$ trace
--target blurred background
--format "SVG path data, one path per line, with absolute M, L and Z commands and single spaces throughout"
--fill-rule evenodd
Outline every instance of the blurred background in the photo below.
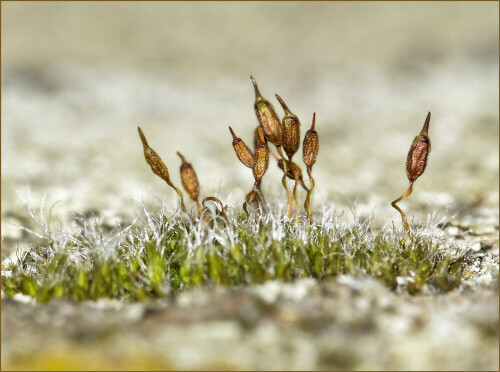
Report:
M 18 193 L 25 195 L 29 185 L 32 205 L 37 206 L 45 194 L 49 203 L 60 200 L 57 211 L 84 211 L 88 209 L 126 213 L 137 210 L 137 204 L 129 201 L 142 199 L 156 206 L 162 198 L 177 206 L 176 195 L 146 166 L 136 128 L 140 124 L 150 142 L 169 168 L 174 183 L 180 185 L 177 151 L 181 151 L 196 169 L 204 195 L 216 193 L 231 204 L 239 206 L 253 182 L 252 172 L 239 163 L 233 152 L 228 124 L 249 144 L 257 122 L 253 110 L 254 93 L 249 76 L 254 75 L 264 96 L 274 103 L 280 117 L 283 113 L 273 94 L 279 93 L 302 122 L 302 136 L 310 126 L 313 112 L 317 112 L 317 130 L 320 136 L 320 152 L 314 171 L 316 182 L 315 209 L 322 205 L 373 210 L 382 220 L 399 215 L 389 206 L 408 186 L 405 170 L 406 155 L 413 138 L 419 133 L 428 110 L 432 112 L 430 131 L 432 150 L 427 171 L 416 183 L 414 194 L 406 202 L 414 208 L 464 206 L 487 202 L 498 206 L 499 150 L 498 2 L 424 2 L 418 3 L 302 2 L 149 2 L 10 2 L 2 4 L 2 190 L 2 213 L 19 207 Z M 279 168 L 273 162 L 263 182 L 265 194 L 282 193 Z M 303 166 L 300 153 L 294 159 Z
M 196 168 L 204 197 L 215 194 L 238 209 L 253 182 L 252 171 L 239 163 L 233 151 L 228 125 L 250 145 L 257 121 L 253 110 L 254 92 L 249 77 L 254 75 L 264 96 L 283 114 L 273 94 L 278 93 L 302 122 L 302 137 L 316 112 L 321 151 L 313 171 L 316 182 L 314 209 L 331 208 L 340 214 L 354 208 L 362 215 L 375 214 L 374 227 L 393 221 L 400 226 L 400 216 L 389 203 L 404 193 L 408 185 L 405 169 L 407 152 L 430 110 L 432 150 L 426 173 L 416 182 L 412 196 L 401 204 L 410 218 L 426 219 L 429 212 L 461 219 L 453 237 L 467 231 L 487 239 L 476 243 L 478 260 L 468 264 L 482 268 L 485 280 L 445 296 L 401 297 L 373 280 L 343 277 L 333 282 L 306 280 L 291 284 L 271 283 L 244 289 L 204 288 L 180 294 L 176 304 L 165 298 L 158 303 L 126 303 L 112 300 L 84 303 L 54 301 L 48 304 L 26 305 L 27 298 L 2 299 L 2 367 L 22 369 L 132 369 L 326 369 L 498 369 L 499 35 L 499 2 L 1 2 L 1 178 L 2 260 L 29 236 L 9 223 L 31 226 L 22 199 L 39 208 L 45 195 L 46 210 L 59 200 L 52 213 L 66 218 L 71 213 L 96 213 L 112 224 L 139 214 L 141 200 L 157 211 L 164 199 L 172 209 L 179 204 L 176 195 L 146 164 L 137 131 L 139 125 L 168 167 L 174 183 L 180 186 L 178 150 Z M 264 195 L 284 202 L 280 171 L 273 162 L 263 181 Z M 496 279 L 483 261 L 496 265 Z M 480 250 L 492 247 L 488 260 Z M 293 159 L 303 167 L 300 153 Z

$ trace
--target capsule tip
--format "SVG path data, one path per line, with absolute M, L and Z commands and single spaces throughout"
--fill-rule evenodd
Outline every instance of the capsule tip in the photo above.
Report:
M 431 112 L 428 112 L 423 128 L 422 127 L 421 135 L 428 135 L 428 130 L 430 122 L 431 116 Z
M 238 138 L 235 134 L 231 127 L 229 125 L 229 129 L 233 138 L 233 140 L 236 140 Z
M 317 114 L 313 113 L 313 117 L 312 121 L 311 130 L 315 130 L 315 119 L 316 115 Z
M 185 159 L 181 153 L 177 151 L 177 155 L 181 158 L 181 160 L 183 163 L 186 162 Z
M 250 76 L 250 78 L 254 87 L 256 97 L 260 97 L 261 95 L 257 85 L 256 81 L 253 76 Z
M 277 94 L 275 94 L 275 95 L 277 99 L 281 105 L 283 109 L 286 113 L 290 113 L 290 110 L 289 109 L 281 97 Z
M 146 139 L 140 127 L 138 127 L 138 132 L 139 134 L 144 147 L 149 147 Z

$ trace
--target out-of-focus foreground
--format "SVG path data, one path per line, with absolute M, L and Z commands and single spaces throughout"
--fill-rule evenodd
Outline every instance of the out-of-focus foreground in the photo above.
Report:
M 445 296 L 409 297 L 392 292 L 367 278 L 342 277 L 334 281 L 303 281 L 293 284 L 273 283 L 243 290 L 205 288 L 154 304 L 120 302 L 25 304 L 23 297 L 2 300 L 2 368 L 85 368 L 80 362 L 90 354 L 89 368 L 266 368 L 498 369 L 499 48 L 498 2 L 386 3 L 336 2 L 137 3 L 133 2 L 2 2 L 1 190 L 2 259 L 30 243 L 30 237 L 10 223 L 31 227 L 19 195 L 38 208 L 45 194 L 47 209 L 58 200 L 51 213 L 67 220 L 68 213 L 97 214 L 108 224 L 130 221 L 140 208 L 140 198 L 153 210 L 165 199 L 171 208 L 178 204 L 175 193 L 151 173 L 144 159 L 136 129 L 139 124 L 169 168 L 174 183 L 180 186 L 176 151 L 181 151 L 197 171 L 203 195 L 217 193 L 224 202 L 239 208 L 252 183 L 252 172 L 240 164 L 233 152 L 228 124 L 249 144 L 257 123 L 253 110 L 254 93 L 249 76 L 254 75 L 264 96 L 274 103 L 280 116 L 282 112 L 273 95 L 278 93 L 302 122 L 302 137 L 316 111 L 320 150 L 314 172 L 316 183 L 313 210 L 333 207 L 339 214 L 355 207 L 359 216 L 374 212 L 374 227 L 401 220 L 389 203 L 404 192 L 408 183 L 404 168 L 408 147 L 420 130 L 428 111 L 433 112 L 429 132 L 433 147 L 426 172 L 416 183 L 413 195 L 401 204 L 410 217 L 426 220 L 428 212 L 448 217 L 449 223 L 441 227 L 474 252 L 463 287 Z M 263 181 L 263 194 L 285 200 L 279 168 L 273 162 Z M 125 354 L 138 365 L 119 362 Z

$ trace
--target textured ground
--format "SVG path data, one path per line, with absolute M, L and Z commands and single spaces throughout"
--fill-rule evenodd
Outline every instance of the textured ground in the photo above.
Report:
M 411 297 L 390 291 L 370 278 L 342 277 L 330 282 L 301 281 L 293 284 L 270 283 L 254 288 L 204 288 L 152 303 L 122 303 L 118 302 L 33 304 L 23 297 L 2 300 L 2 368 L 81 369 L 86 358 L 88 368 L 183 369 L 235 368 L 248 369 L 498 369 L 498 230 L 499 226 L 498 3 L 345 4 L 322 3 L 220 4 L 158 3 L 138 8 L 133 4 L 54 4 L 2 3 L 2 102 L 1 173 L 2 258 L 29 244 L 29 237 L 10 223 L 31 226 L 22 198 L 37 208 L 46 194 L 45 213 L 59 199 L 52 212 L 67 221 L 70 214 L 97 211 L 106 224 L 129 221 L 139 212 L 141 197 L 150 208 L 159 208 L 162 199 L 175 206 L 175 195 L 151 174 L 144 161 L 136 127 L 140 125 L 179 185 L 177 151 L 181 150 L 197 170 L 204 195 L 218 194 L 228 204 L 238 208 L 252 183 L 252 173 L 238 163 L 231 148 L 228 124 L 249 143 L 255 124 L 250 73 L 256 77 L 263 94 L 274 102 L 273 93 L 279 93 L 301 120 L 304 133 L 315 111 L 321 146 L 315 173 L 314 209 L 331 208 L 348 216 L 352 207 L 361 215 L 374 214 L 374 226 L 401 222 L 389 203 L 408 187 L 403 165 L 411 141 L 420 130 L 428 110 L 432 112 L 430 135 L 433 147 L 428 168 L 403 206 L 416 221 L 426 219 L 429 213 L 448 218 L 442 227 L 471 253 L 462 288 L 449 294 Z M 273 165 L 263 183 L 266 195 L 280 193 L 279 170 Z
M 56 302 L 41 306 L 8 300 L 3 300 L 3 316 L 11 320 L 4 323 L 3 334 L 17 335 L 12 341 L 4 335 L 5 365 L 20 369 L 33 367 L 33 362 L 41 369 L 81 369 L 81 358 L 85 355 L 85 368 L 170 369 L 395 369 L 498 369 L 498 287 L 478 292 L 465 288 L 445 296 L 428 296 L 410 297 L 393 293 L 369 278 L 340 277 L 334 281 L 322 282 L 303 280 L 287 285 L 271 282 L 256 287 L 240 289 L 199 289 L 170 299 L 149 304 L 139 303 L 127 304 L 112 300 L 80 304 Z

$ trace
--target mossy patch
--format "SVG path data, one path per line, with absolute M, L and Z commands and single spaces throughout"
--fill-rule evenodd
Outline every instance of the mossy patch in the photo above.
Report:
M 201 285 L 243 286 L 261 283 L 268 280 L 281 280 L 287 282 L 306 277 L 321 279 L 334 277 L 341 274 L 365 273 L 378 279 L 394 290 L 398 285 L 398 278 L 404 278 L 406 290 L 412 295 L 427 290 L 446 292 L 458 287 L 461 281 L 464 261 L 463 256 L 450 242 L 431 234 L 429 226 L 417 228 L 411 239 L 393 227 L 386 227 L 377 232 L 372 232 L 370 222 L 356 222 L 352 225 L 339 223 L 333 215 L 323 215 L 320 223 L 296 222 L 272 212 L 262 218 L 256 215 L 247 220 L 241 213 L 230 217 L 232 228 L 228 229 L 224 219 L 213 214 L 215 223 L 211 226 L 177 215 L 168 218 L 163 212 L 155 216 L 145 210 L 145 217 L 122 230 L 103 231 L 96 221 L 82 220 L 71 231 L 47 229 L 47 224 L 39 223 L 42 238 L 27 251 L 18 251 L 16 262 L 4 261 L 2 273 L 2 291 L 9 296 L 20 293 L 45 301 L 55 298 L 78 300 L 96 299 L 104 297 L 140 300 L 159 297 Z

